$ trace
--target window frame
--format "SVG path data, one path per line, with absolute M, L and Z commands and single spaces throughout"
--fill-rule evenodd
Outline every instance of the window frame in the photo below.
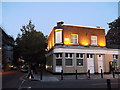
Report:
M 63 37 L 62 35 L 63 33 L 63 29 L 56 29 L 55 32 L 55 44 L 59 44 L 63 43 L 63 39 L 62 41 Z M 58 39 L 58 37 L 59 37 L 59 38 Z M 61 42 L 58 42 L 59 41 Z
M 118 60 L 119 56 L 117 54 L 113 54 L 113 61 L 116 60 L 117 60 L 117 65 L 116 63 L 117 66 L 115 67 L 119 67 L 119 58 Z
M 91 35 L 91 45 L 94 46 L 98 46 L 98 37 L 94 35 Z
M 73 44 L 78 44 L 78 38 L 78 34 L 71 34 L 70 37 L 70 43 Z M 74 37 L 75 35 L 76 37 L 77 38 Z M 77 42 L 75 42 L 76 40 Z M 72 43 L 72 41 L 73 41 L 73 42 Z
M 54 65 L 58 66 L 62 66 L 62 53 L 55 53 L 55 56 L 56 64 Z M 60 59 L 61 59 L 61 65 L 57 65 L 57 60 Z M 58 54 L 58 58 L 57 56 Z
M 73 55 L 75 54 L 71 53 L 65 53 L 65 66 L 68 67 L 73 67 Z M 66 65 L 66 61 L 67 59 L 71 59 L 72 61 L 72 65 Z M 72 57 L 70 57 L 70 54 L 72 54 Z M 69 55 L 66 55 L 67 54 Z M 66 58 L 66 56 L 67 56 L 67 57 Z
M 85 54 L 81 53 L 77 53 L 76 54 L 76 66 L 79 67 L 84 67 L 84 64 Z M 77 62 L 78 59 L 82 59 L 82 62 L 83 64 L 79 66 Z M 77 54 L 78 54 L 80 54 L 78 56 L 80 57 L 77 57 Z M 82 57 L 81 58 L 81 56 L 82 56 Z

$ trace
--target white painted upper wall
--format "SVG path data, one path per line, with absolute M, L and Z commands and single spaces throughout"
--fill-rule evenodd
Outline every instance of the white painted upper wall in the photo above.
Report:
M 64 53 L 62 52 L 67 53 L 90 53 L 99 54 L 97 53 L 102 54 L 116 54 L 120 53 L 120 51 L 117 50 L 119 49 L 102 49 L 104 50 L 96 49 L 84 49 L 86 48 L 82 49 L 78 49 L 64 48 L 55 48 L 53 51 L 53 53 Z

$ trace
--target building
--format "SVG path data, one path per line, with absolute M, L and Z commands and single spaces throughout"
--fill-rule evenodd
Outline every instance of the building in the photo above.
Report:
M 60 73 L 62 69 L 64 73 L 75 73 L 76 69 L 78 73 L 87 73 L 89 69 L 90 71 L 90 73 L 101 73 L 101 68 L 103 71 L 103 72 L 107 73 L 111 71 L 113 65 L 114 63 L 114 68 L 118 68 L 120 65 L 120 56 L 118 56 L 118 52 L 120 52 L 120 50 L 118 49 L 110 49 L 106 48 L 105 30 L 104 28 L 96 27 L 90 27 L 71 25 L 63 25 L 63 22 L 57 22 L 57 26 L 54 26 L 48 37 L 48 48 L 47 46 L 48 52 L 46 56 L 47 58 L 46 65 L 46 69 L 51 72 L 56 73 Z
M 2 30 L 0 28 L 0 72 L 2 69 Z
M 9 65 L 13 63 L 13 50 L 14 44 L 14 40 L 11 36 L 7 35 L 3 29 L 1 27 L 0 30 L 2 34 L 1 33 L 2 37 L 1 40 L 2 38 L 2 66 L 3 64 L 4 68 L 8 66 L 6 65 Z

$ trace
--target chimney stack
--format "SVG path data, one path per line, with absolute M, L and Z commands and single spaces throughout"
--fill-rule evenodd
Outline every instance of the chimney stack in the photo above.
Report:
M 63 23 L 64 25 L 64 22 L 62 21 L 58 21 L 57 23 L 57 27 L 61 27 Z

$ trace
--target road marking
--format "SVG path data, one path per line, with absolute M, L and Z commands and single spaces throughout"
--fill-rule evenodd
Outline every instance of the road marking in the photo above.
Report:
M 19 78 L 20 80 L 24 80 L 24 77 L 28 74 L 25 74 Z
M 20 89 L 18 90 L 22 89 L 22 84 L 26 81 L 24 80 L 23 80 L 18 89 Z

